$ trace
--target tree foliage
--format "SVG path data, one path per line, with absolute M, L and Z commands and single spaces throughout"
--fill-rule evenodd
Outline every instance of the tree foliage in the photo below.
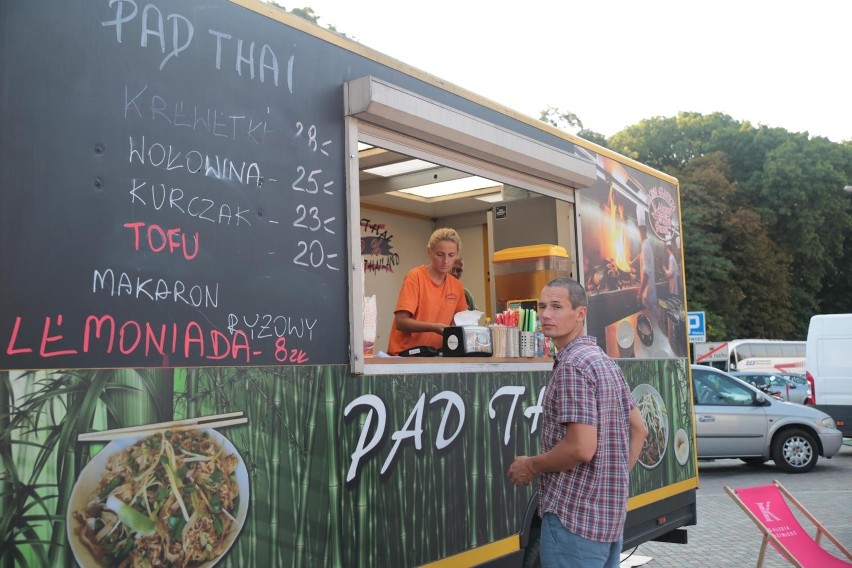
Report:
M 681 184 L 681 207 L 684 230 L 684 257 L 706 259 L 699 271 L 694 263 L 685 262 L 685 276 L 689 287 L 687 291 L 691 310 L 705 311 L 708 334 L 728 335 L 728 325 L 722 314 L 735 311 L 735 305 L 728 289 L 735 276 L 735 264 L 723 254 L 726 239 L 722 229 L 724 220 L 731 217 L 729 206 L 736 192 L 736 185 L 730 180 L 730 167 L 723 153 L 715 153 L 697 159 L 687 166 L 683 177 L 690 179 Z
M 607 145 L 606 137 L 602 134 L 584 128 L 583 123 L 577 115 L 571 112 L 563 111 L 556 107 L 551 106 L 540 112 L 539 119 L 544 122 L 559 129 L 571 132 L 575 132 L 577 136 L 601 146 L 606 147 Z
M 688 310 L 706 312 L 709 341 L 748 337 L 804 339 L 810 318 L 813 314 L 852 312 L 852 194 L 843 191 L 844 186 L 852 184 L 852 141 L 839 144 L 820 137 L 737 121 L 724 114 L 681 113 L 674 117 L 654 117 L 629 127 L 606 140 L 607 147 L 680 179 Z M 583 128 L 577 116 L 551 108 L 542 113 L 542 120 L 564 117 Z
M 571 112 L 562 111 L 556 107 L 551 106 L 540 113 L 540 120 L 558 128 L 568 131 L 572 130 L 576 128 L 582 130 L 583 126 L 582 122 L 577 115 Z
M 322 26 L 319 21 L 321 17 L 315 13 L 311 7 L 295 8 L 289 10 L 283 5 L 274 0 L 267 2 L 274 7 L 290 13 L 307 21 L 316 25 L 324 27 L 331 31 L 339 34 L 350 39 L 354 39 L 346 34 L 338 31 L 334 25 Z
M 677 117 L 647 119 L 609 138 L 609 147 L 678 177 L 681 181 L 687 287 L 690 309 L 704 309 L 713 326 L 709 332 L 711 341 L 739 337 L 804 338 L 812 314 L 852 311 L 852 282 L 849 278 L 852 229 L 852 197 L 841 189 L 852 179 L 852 146 L 785 130 L 737 122 L 725 114 L 680 113 Z M 720 264 L 733 267 L 728 275 L 719 270 Z M 723 178 L 734 188 L 726 188 Z

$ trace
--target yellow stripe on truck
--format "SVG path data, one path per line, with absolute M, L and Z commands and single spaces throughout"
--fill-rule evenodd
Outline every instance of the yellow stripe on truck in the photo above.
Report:
M 419 568 L 458 568 L 475 566 L 490 560 L 504 556 L 520 549 L 520 539 L 519 535 L 511 535 L 513 536 L 473 549 L 436 561 L 423 565 Z
M 460 568 L 474 566 L 507 555 L 520 549 L 520 535 L 513 535 L 507 538 L 439 560 L 421 566 L 420 568 Z M 633 510 L 656 502 L 666 498 L 698 487 L 698 478 L 696 476 L 689 479 L 652 491 L 630 498 L 628 504 L 628 510 Z
M 629 499 L 627 510 L 631 511 L 656 502 L 669 497 L 694 489 L 698 487 L 698 477 L 696 476 L 680 482 L 668 485 L 658 489 L 635 496 Z

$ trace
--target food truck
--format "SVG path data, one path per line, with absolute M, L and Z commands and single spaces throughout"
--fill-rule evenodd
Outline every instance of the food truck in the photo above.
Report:
M 542 399 L 553 357 L 515 345 L 533 331 L 496 316 L 533 305 L 546 278 L 561 276 L 580 280 L 589 292 L 588 332 L 621 366 L 651 432 L 631 477 L 624 549 L 652 540 L 686 542 L 686 527 L 695 524 L 697 477 L 683 292 L 671 293 L 664 271 L 669 243 L 683 275 L 681 214 L 677 179 L 516 112 L 267 4 L 250 0 L 56 0 L 2 3 L 0 18 L 5 55 L 0 61 L 0 447 L 0 557 L 3 565 L 94 567 L 160 562 L 171 566 L 535 566 L 538 534 L 535 486 L 514 487 L 504 475 L 516 455 L 537 453 Z M 426 240 L 437 227 L 453 227 L 462 235 L 463 281 L 483 308 L 479 324 L 497 344 L 490 357 L 383 357 L 399 284 L 408 270 L 424 262 Z M 638 301 L 640 232 L 647 232 L 655 270 L 653 303 Z

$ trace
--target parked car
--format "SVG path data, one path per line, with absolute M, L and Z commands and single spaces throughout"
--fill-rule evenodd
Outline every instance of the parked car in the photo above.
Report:
M 763 391 L 773 395 L 778 395 L 784 400 L 804 405 L 807 398 L 807 389 L 786 378 L 782 374 L 766 371 L 735 371 L 730 374 L 745 381 Z
M 794 382 L 799 387 L 806 389 L 806 396 L 804 404 L 813 404 L 813 397 L 811 385 L 804 374 L 786 373 L 780 373 L 780 376 Z
M 751 465 L 759 465 L 771 459 L 783 471 L 797 473 L 811 471 L 820 457 L 830 458 L 838 453 L 842 445 L 843 437 L 830 416 L 812 407 L 778 400 L 744 381 L 720 370 L 704 365 L 691 365 L 692 373 L 697 449 L 697 458 L 704 459 L 738 458 Z

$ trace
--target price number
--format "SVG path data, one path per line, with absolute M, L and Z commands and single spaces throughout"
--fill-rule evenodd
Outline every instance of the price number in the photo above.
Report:
M 334 264 L 339 255 L 336 253 L 326 253 L 322 244 L 319 240 L 307 241 L 300 240 L 297 244 L 298 252 L 294 259 L 294 264 L 307 267 L 316 268 L 324 267 L 337 272 L 341 269 Z
M 307 229 L 311 231 L 317 231 L 322 229 L 331 234 L 335 234 L 335 231 L 329 227 L 337 218 L 333 216 L 325 219 L 321 219 L 319 213 L 319 208 L 314 206 L 310 207 L 306 207 L 305 205 L 299 204 L 296 209 L 298 215 L 297 219 L 293 222 L 293 227 Z
M 316 126 L 312 124 L 306 127 L 301 121 L 296 121 L 296 137 L 298 138 L 305 135 L 308 148 L 314 152 L 318 151 L 324 155 L 329 156 L 326 148 L 332 144 L 332 140 L 319 141 Z

